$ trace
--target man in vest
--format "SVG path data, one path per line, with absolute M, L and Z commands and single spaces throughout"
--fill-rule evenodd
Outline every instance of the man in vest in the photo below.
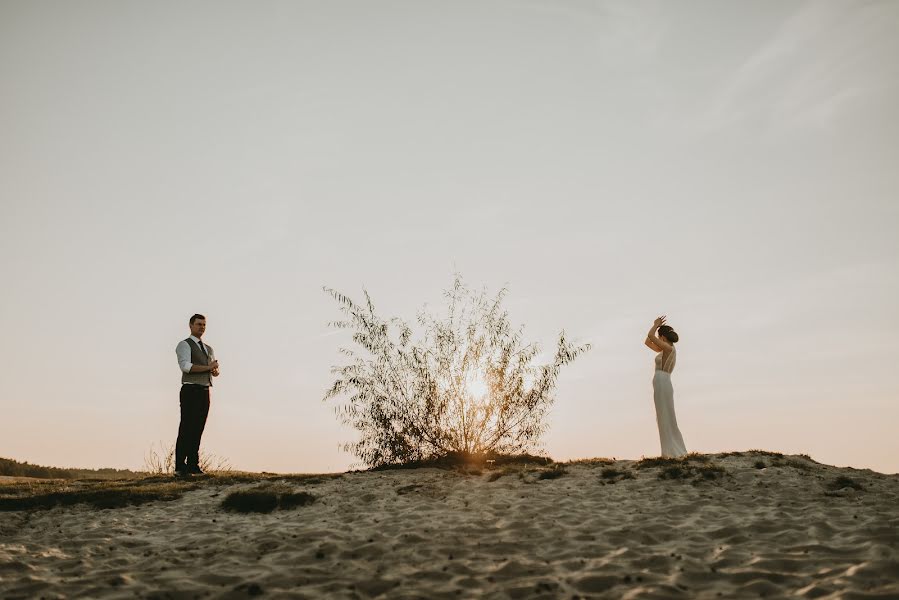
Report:
M 210 404 L 209 389 L 212 385 L 212 377 L 219 376 L 219 367 L 212 348 L 201 340 L 206 328 L 205 316 L 195 313 L 189 320 L 191 335 L 177 344 L 176 351 L 179 366 L 182 372 L 180 396 L 181 418 L 175 450 L 175 474 L 180 476 L 203 473 L 199 466 L 199 450 L 201 437 L 205 427 Z

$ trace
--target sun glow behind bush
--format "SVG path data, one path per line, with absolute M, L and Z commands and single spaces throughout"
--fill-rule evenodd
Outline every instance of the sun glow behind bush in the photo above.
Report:
M 531 448 L 545 429 L 544 416 L 551 404 L 559 370 L 590 347 L 571 345 L 561 332 L 554 357 L 544 365 L 535 364 L 539 346 L 522 341 L 523 328 L 513 329 L 501 304 L 507 290 L 503 289 L 493 298 L 469 290 L 457 275 L 452 289 L 444 293 L 448 301 L 446 316 L 437 317 L 421 311 L 417 320 L 424 334 L 413 342 L 413 330 L 399 318 L 384 320 L 377 316 L 371 299 L 365 291 L 365 304 L 357 304 L 338 292 L 325 288 L 337 301 L 346 318 L 331 325 L 354 331 L 353 341 L 365 350 L 361 354 L 349 349 L 340 350 L 351 362 L 332 368 L 337 378 L 324 398 L 346 398 L 346 403 L 336 408 L 339 418 L 362 433 L 359 442 L 343 445 L 370 467 L 424 460 L 452 453 L 475 454 L 524 452 Z

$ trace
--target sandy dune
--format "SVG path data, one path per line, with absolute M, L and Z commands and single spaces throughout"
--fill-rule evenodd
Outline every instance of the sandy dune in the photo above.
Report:
M 225 486 L 208 483 L 178 500 L 110 510 L 76 507 L 0 513 L 0 598 L 100 597 L 105 598 L 285 597 L 296 598 L 714 598 L 718 597 L 899 598 L 899 476 L 831 467 L 797 457 L 711 456 L 713 468 L 698 462 L 685 463 L 679 472 L 629 461 L 573 463 L 559 477 L 539 479 L 545 467 L 523 466 L 466 474 L 434 469 L 351 473 L 314 483 L 283 483 L 318 497 L 314 504 L 265 514 L 241 514 L 223 511 L 221 501 L 231 491 L 272 485 L 264 482 Z M 675 479 L 660 479 L 665 469 Z

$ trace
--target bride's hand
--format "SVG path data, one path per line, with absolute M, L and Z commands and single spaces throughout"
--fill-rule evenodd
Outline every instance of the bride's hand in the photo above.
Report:
M 667 317 L 663 315 L 655 319 L 654 324 L 657 327 L 664 325 L 666 318 Z

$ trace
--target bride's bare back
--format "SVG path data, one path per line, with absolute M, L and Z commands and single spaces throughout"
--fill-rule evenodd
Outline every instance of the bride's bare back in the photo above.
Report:
M 656 353 L 655 360 L 656 370 L 664 371 L 670 374 L 673 370 L 676 363 L 676 351 L 673 346 L 670 350 L 663 350 Z

